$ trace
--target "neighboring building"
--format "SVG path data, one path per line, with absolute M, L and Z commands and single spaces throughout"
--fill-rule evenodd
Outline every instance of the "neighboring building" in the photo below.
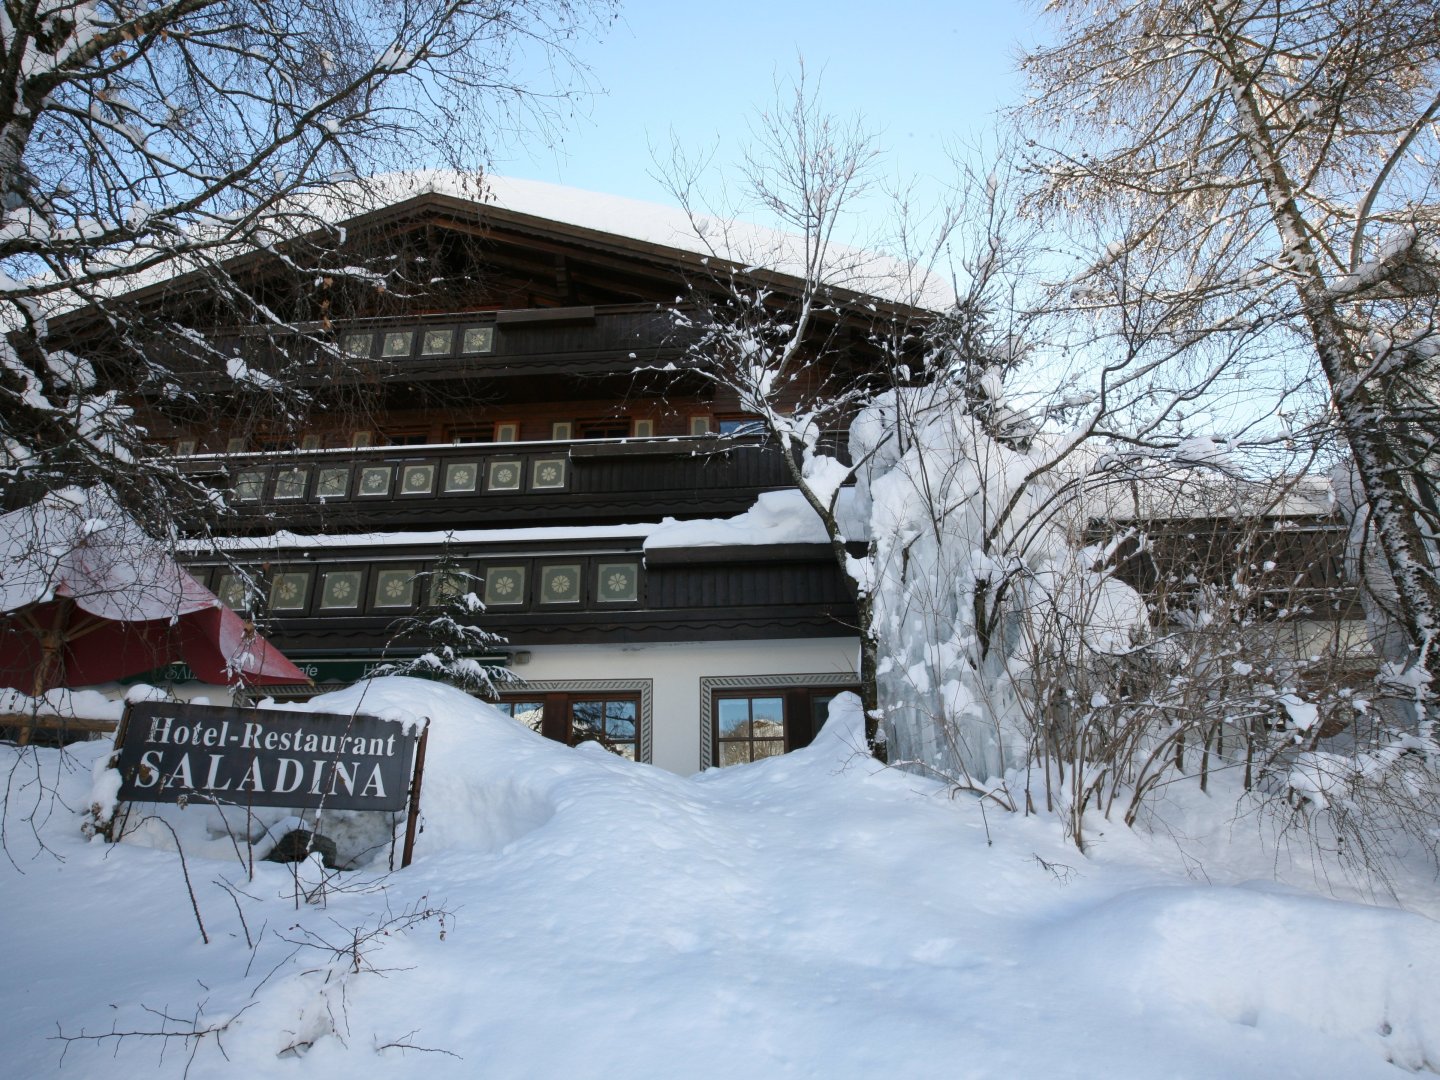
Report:
M 255 610 L 269 637 L 322 687 L 351 682 L 383 658 L 395 621 L 420 610 L 444 584 L 425 575 L 444 557 L 482 579 L 483 627 L 509 640 L 493 659 L 526 680 L 500 704 L 550 737 L 572 742 L 598 734 L 616 752 L 682 773 L 783 752 L 810 741 L 833 695 L 857 683 L 853 601 L 822 533 L 805 531 L 803 504 L 783 502 L 778 541 L 731 531 L 739 542 L 666 540 L 665 520 L 728 517 L 791 485 L 786 465 L 738 406 L 677 365 L 686 344 L 670 312 L 702 264 L 692 251 L 511 210 L 427 192 L 347 223 L 348 244 L 386 244 L 437 286 L 404 300 L 393 290 L 341 294 L 338 282 L 318 282 L 334 342 L 350 357 L 339 375 L 311 382 L 315 405 L 306 419 L 258 425 L 235 417 L 153 415 L 148 427 L 198 479 L 230 492 L 233 539 L 188 555 L 193 572 L 232 607 Z M 264 371 L 274 337 L 241 327 L 204 332 L 212 345 Z M 844 363 L 866 364 L 868 315 L 849 334 Z M 789 278 L 764 275 L 783 302 Z M 237 563 L 259 582 L 252 597 Z

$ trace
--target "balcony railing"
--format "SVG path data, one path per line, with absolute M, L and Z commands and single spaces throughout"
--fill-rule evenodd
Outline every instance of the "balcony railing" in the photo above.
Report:
M 380 447 L 248 455 L 213 455 L 183 459 L 183 467 L 225 492 L 241 533 L 282 526 L 295 532 L 465 528 L 565 523 L 586 524 L 648 521 L 663 517 L 727 516 L 747 510 L 761 492 L 794 485 L 780 450 L 758 436 L 704 437 Z M 839 435 L 830 441 L 833 450 L 843 441 Z

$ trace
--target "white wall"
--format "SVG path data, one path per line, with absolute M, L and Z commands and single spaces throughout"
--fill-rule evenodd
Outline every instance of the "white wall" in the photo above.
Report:
M 807 674 L 854 674 L 858 659 L 858 640 L 853 638 L 818 639 L 633 645 L 585 645 L 543 646 L 529 649 L 530 662 L 512 665 L 511 670 L 527 680 L 547 681 L 648 679 L 653 681 L 652 762 L 658 766 L 685 775 L 701 768 L 701 677 L 772 676 Z

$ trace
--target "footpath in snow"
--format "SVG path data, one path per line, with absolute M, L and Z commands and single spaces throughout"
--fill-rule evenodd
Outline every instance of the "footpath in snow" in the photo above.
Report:
M 571 749 L 547 742 L 491 708 L 437 684 L 390 678 L 317 699 L 308 708 L 432 720 L 422 832 L 411 869 L 387 874 L 383 855 L 367 869 L 336 873 L 258 861 L 248 878 L 242 814 L 225 828 L 213 807 L 153 808 L 162 817 L 117 846 L 81 835 L 81 818 L 108 743 L 81 743 L 65 751 L 0 749 L 9 792 L 0 891 L 8 931 L 0 975 L 0 1058 L 5 1076 L 327 1078 L 997 1077 L 1396 1078 L 1402 1069 L 1440 1069 L 1440 925 L 1424 914 L 1342 900 L 1272 881 L 1277 857 L 1243 819 L 1226 836 L 1145 834 L 1099 823 L 1092 857 L 1068 846 L 1052 818 L 1009 816 L 857 754 L 857 714 L 841 707 L 812 747 L 785 757 L 687 779 L 623 761 L 593 746 Z M 321 827 L 355 843 L 365 826 L 337 818 Z M 211 943 L 203 944 L 186 885 L 186 872 Z M 1422 890 L 1405 902 L 1437 909 Z

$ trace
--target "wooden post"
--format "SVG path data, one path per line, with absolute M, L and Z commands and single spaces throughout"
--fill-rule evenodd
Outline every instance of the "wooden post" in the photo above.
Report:
M 430 721 L 427 717 L 416 747 L 414 768 L 410 790 L 405 841 L 402 851 L 401 869 L 408 867 L 412 860 L 418 822 L 420 797 Z

